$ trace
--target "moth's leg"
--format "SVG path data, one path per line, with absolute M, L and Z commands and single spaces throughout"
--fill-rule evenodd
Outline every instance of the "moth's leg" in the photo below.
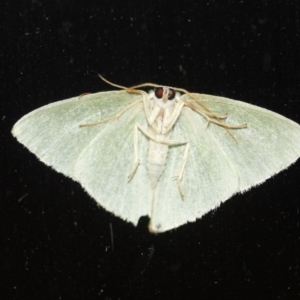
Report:
M 148 109 L 145 108 L 145 114 L 149 125 L 152 126 L 153 126 L 154 123 L 157 118 L 161 112 L 161 108 L 159 106 L 155 106 L 150 113 L 149 107 Z
M 224 119 L 228 116 L 227 115 L 223 115 L 216 113 L 215 113 L 208 111 L 203 110 L 200 108 L 199 108 L 191 103 L 183 100 L 185 105 L 189 106 L 189 107 L 195 111 L 200 114 L 207 120 L 208 124 L 211 123 L 224 127 L 226 129 L 237 129 L 246 128 L 247 126 L 247 124 L 245 123 L 237 125 L 231 125 L 220 120 L 220 119 Z
M 240 129 L 248 127 L 246 123 L 237 125 L 231 125 L 215 119 L 208 119 L 208 123 L 213 123 L 220 126 L 224 127 L 226 129 Z
M 185 167 L 188 157 L 190 145 L 191 144 L 187 143 L 186 146 L 180 168 L 177 176 L 176 177 L 177 182 L 179 191 L 182 198 L 184 198 L 184 194 L 182 188 L 181 179 L 182 179 Z
M 173 126 L 176 122 L 181 113 L 183 106 L 184 108 L 185 103 L 183 101 L 179 101 L 181 102 L 178 102 L 173 111 L 164 121 L 164 129 L 163 133 L 166 133 L 170 131 Z
M 161 111 L 162 110 L 158 107 L 154 107 L 151 111 L 149 105 L 149 104 L 153 96 L 153 95 L 143 92 L 142 95 L 143 98 L 142 99 L 143 102 L 145 115 L 149 125 L 152 125 L 155 120 L 157 116 Z
M 134 127 L 134 156 L 135 154 L 134 160 L 134 164 L 133 169 L 128 176 L 128 181 L 130 181 L 133 177 L 138 167 L 139 163 L 138 143 L 138 127 L 136 124 Z
M 165 144 L 171 146 L 178 145 L 187 144 L 187 141 L 170 140 L 162 139 L 156 137 L 151 133 L 144 129 L 140 124 L 136 123 L 136 125 L 141 132 L 150 139 L 156 142 L 161 144 Z
M 194 97 L 192 97 L 196 102 L 199 105 L 195 105 L 195 103 L 190 102 L 184 99 L 182 100 L 185 104 L 185 105 L 189 107 L 200 114 L 203 115 L 213 118 L 219 119 L 223 119 L 227 118 L 227 114 L 223 114 L 214 112 L 210 110 L 198 99 Z
M 126 112 L 129 109 L 139 103 L 143 101 L 144 100 L 140 99 L 129 105 L 123 109 L 115 115 L 95 122 L 84 124 L 80 124 L 79 127 L 83 127 L 96 125 L 113 120 L 118 120 L 122 114 Z

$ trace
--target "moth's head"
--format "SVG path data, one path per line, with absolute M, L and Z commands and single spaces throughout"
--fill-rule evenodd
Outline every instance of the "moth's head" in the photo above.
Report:
M 161 106 L 166 107 L 172 106 L 177 102 L 180 97 L 180 93 L 177 92 L 173 89 L 169 87 L 163 86 L 160 87 L 156 87 L 153 92 L 152 90 L 149 94 L 157 101 L 154 102 L 162 104 L 161 105 Z

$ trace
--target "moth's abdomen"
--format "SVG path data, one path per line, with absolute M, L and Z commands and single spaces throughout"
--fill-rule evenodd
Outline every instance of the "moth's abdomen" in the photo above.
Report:
M 151 185 L 153 189 L 156 187 L 157 183 L 163 172 L 165 168 L 168 152 L 168 150 L 169 146 L 165 144 L 161 144 L 150 140 L 149 143 L 149 147 L 147 163 L 148 174 L 150 179 Z M 160 136 L 163 137 L 165 136 Z

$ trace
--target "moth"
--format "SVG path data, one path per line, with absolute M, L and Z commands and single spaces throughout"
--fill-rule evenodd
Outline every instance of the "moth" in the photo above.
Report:
M 263 182 L 296 161 L 300 155 L 300 126 L 291 120 L 269 110 L 242 102 L 222 97 L 193 93 L 180 88 L 174 88 L 147 83 L 127 88 L 111 83 L 99 75 L 101 79 L 120 90 L 83 95 L 49 104 L 35 110 L 21 118 L 13 127 L 12 134 L 44 163 L 76 181 L 104 208 L 123 219 L 136 225 L 141 216 L 150 216 L 149 231 L 156 233 L 164 232 L 196 220 L 217 207 L 236 193 L 243 192 Z M 146 87 L 155 88 L 147 93 L 142 88 Z

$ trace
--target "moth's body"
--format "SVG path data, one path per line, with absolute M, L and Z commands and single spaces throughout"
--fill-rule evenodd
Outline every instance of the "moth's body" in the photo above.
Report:
M 169 145 L 155 142 L 156 141 L 150 140 L 149 141 L 149 146 L 148 151 L 147 164 L 148 174 L 150 179 L 151 185 L 153 189 L 156 187 L 158 181 L 164 170 L 166 165 L 169 147 Z M 154 137 L 158 139 L 163 139 L 168 140 L 171 135 L 171 130 L 169 133 L 165 134 L 156 134 L 152 127 L 149 126 L 149 133 L 153 134 Z
M 169 147 L 169 143 L 172 132 L 173 124 L 170 127 L 170 122 L 172 122 L 174 118 L 173 113 L 176 106 L 178 106 L 178 102 L 179 98 L 175 91 L 167 87 L 161 87 L 152 92 L 147 95 L 147 100 L 144 104 L 149 107 L 149 114 L 147 118 L 149 126 L 148 127 L 148 132 L 150 136 L 154 137 L 154 139 L 149 139 L 149 144 L 147 162 L 148 173 L 152 188 L 154 190 L 164 170 L 166 165 Z M 164 143 L 156 142 L 158 141 L 164 141 Z

